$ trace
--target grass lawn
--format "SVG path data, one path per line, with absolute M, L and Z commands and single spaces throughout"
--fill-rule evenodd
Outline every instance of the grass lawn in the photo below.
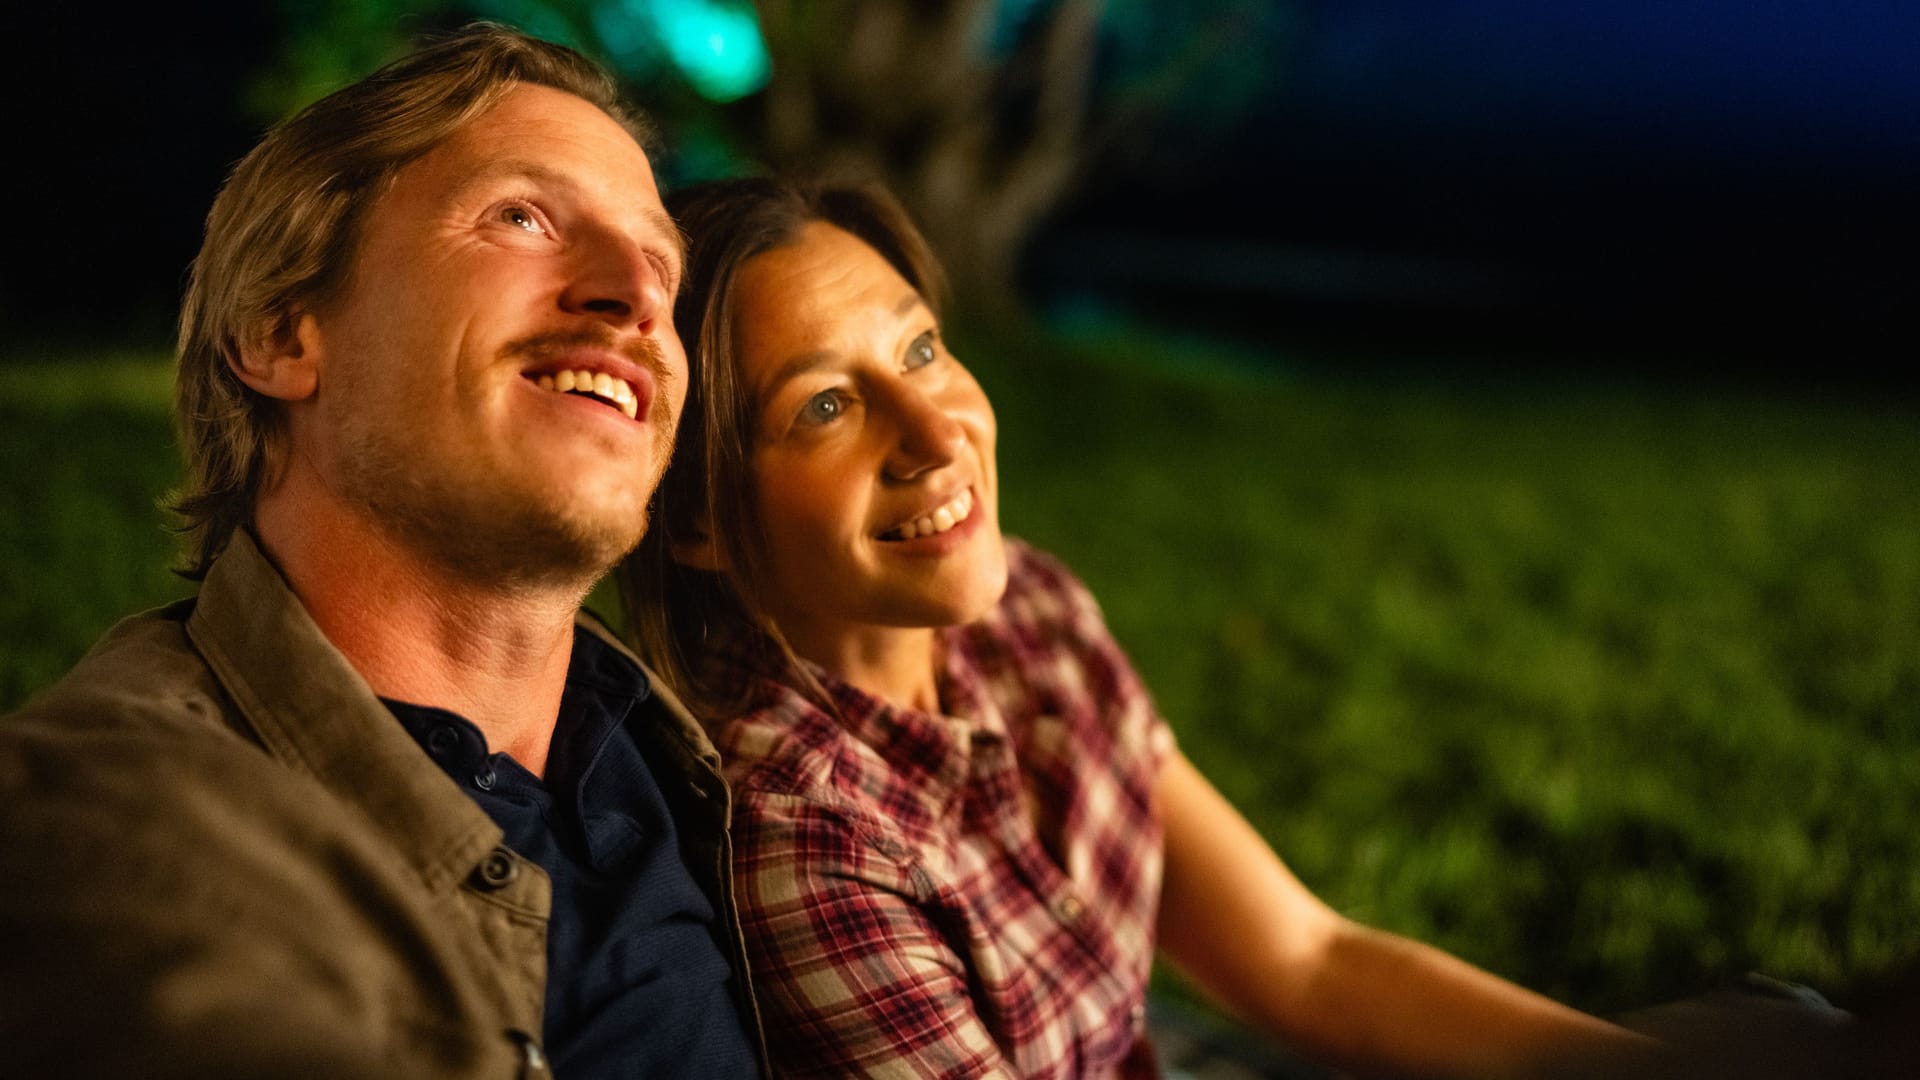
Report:
M 1900 402 L 1838 404 L 1747 393 L 1566 382 L 1312 377 L 1258 370 L 1196 345 L 1114 338 L 961 345 L 1000 409 L 1003 517 L 1009 529 L 1065 556 L 1092 585 L 1189 753 L 1321 895 L 1353 916 L 1430 941 L 1565 1000 L 1603 1011 L 1705 991 L 1749 969 L 1812 983 L 1842 1001 L 1876 974 L 1920 957 L 1920 556 L 1920 408 Z M 0 357 L 0 440 L 9 461 L 0 497 L 0 709 L 61 672 L 115 616 L 188 591 L 164 570 L 174 549 L 154 502 L 177 477 L 159 360 L 135 357 L 55 362 Z

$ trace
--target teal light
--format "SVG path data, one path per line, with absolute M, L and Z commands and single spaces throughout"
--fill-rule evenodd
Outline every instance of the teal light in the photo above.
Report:
M 653 15 L 669 56 L 698 93 L 710 100 L 725 103 L 764 87 L 770 73 L 769 59 L 754 12 L 749 4 L 717 2 L 710 0 L 652 0 Z

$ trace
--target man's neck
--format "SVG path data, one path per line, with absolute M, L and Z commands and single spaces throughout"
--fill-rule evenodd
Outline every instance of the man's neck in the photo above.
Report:
M 255 524 L 260 542 L 318 626 L 379 696 L 448 710 L 471 720 L 486 735 L 491 749 L 506 752 L 535 775 L 543 775 L 572 651 L 574 614 L 590 582 L 576 587 L 511 587 L 471 581 L 413 550 L 356 514 L 308 504 L 294 510 L 262 499 Z

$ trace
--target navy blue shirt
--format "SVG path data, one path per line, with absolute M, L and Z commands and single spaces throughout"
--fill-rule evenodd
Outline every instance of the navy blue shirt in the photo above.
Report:
M 753 1076 L 758 1066 L 733 994 L 732 973 L 716 935 L 725 931 L 684 862 L 672 817 L 645 755 L 627 725 L 661 722 L 644 671 L 590 633 L 578 629 L 543 782 L 505 753 L 492 753 L 478 727 L 450 711 L 392 701 L 385 702 L 415 739 L 504 831 L 507 846 L 543 868 L 553 882 L 544 1024 L 546 1049 L 555 1074 L 563 1080 L 607 1076 Z

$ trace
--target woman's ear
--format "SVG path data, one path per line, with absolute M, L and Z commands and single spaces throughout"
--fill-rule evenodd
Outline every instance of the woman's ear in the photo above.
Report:
M 236 355 L 229 356 L 229 366 L 245 385 L 264 396 L 287 401 L 303 400 L 313 395 L 317 387 L 321 347 L 317 324 L 312 313 L 292 312 L 279 318 L 252 340 L 241 344 Z
M 728 562 L 722 549 L 708 526 L 703 523 L 670 535 L 669 548 L 671 556 L 676 563 L 695 569 L 716 573 L 724 573 L 728 568 Z

